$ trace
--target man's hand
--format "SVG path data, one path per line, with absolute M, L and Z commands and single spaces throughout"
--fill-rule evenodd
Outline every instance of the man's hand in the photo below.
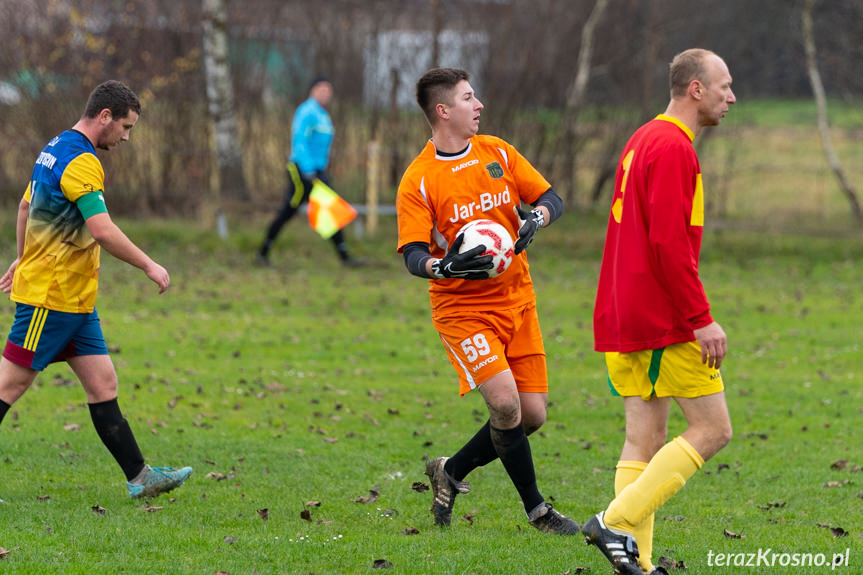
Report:
M 520 220 L 520 227 L 518 233 L 519 237 L 514 246 L 514 253 L 518 254 L 525 250 L 533 240 L 539 228 L 544 225 L 545 219 L 543 212 L 537 208 L 529 212 L 522 210 L 520 206 L 515 206 L 514 209 Z
M 464 234 L 459 234 L 453 242 L 443 259 L 434 260 L 431 265 L 432 274 L 439 279 L 448 278 L 471 279 L 471 280 L 488 279 L 488 270 L 493 267 L 492 255 L 482 255 L 486 248 L 480 245 L 463 253 L 457 253 L 464 239 Z
M 13 281 L 14 273 L 16 269 L 19 262 L 19 259 L 16 258 L 11 264 L 8 269 L 3 275 L 0 279 L 0 291 L 7 293 L 11 291 Z
M 714 321 L 706 326 L 693 331 L 698 343 L 701 348 L 702 358 L 702 362 L 713 368 L 718 369 L 727 352 L 727 343 L 726 334 L 719 324 Z
M 145 273 L 150 280 L 157 284 L 159 288 L 159 294 L 164 293 L 168 288 L 170 284 L 170 278 L 166 269 L 155 262 L 151 262 L 151 264 L 144 268 Z

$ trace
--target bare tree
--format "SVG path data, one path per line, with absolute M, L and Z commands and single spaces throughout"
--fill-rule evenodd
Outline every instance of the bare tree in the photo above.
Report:
M 851 206 L 852 213 L 857 221 L 863 223 L 863 215 L 856 191 L 847 177 L 833 146 L 827 115 L 826 97 L 817 63 L 817 55 L 813 27 L 812 10 L 816 0 L 805 0 L 802 15 L 802 30 L 809 78 L 814 95 L 817 108 L 818 126 L 827 160 Z
M 249 196 L 244 179 L 241 153 L 237 145 L 238 133 L 231 76 L 228 59 L 225 0 L 203 0 L 203 44 L 208 104 L 216 146 L 219 180 L 220 195 L 222 199 L 247 200 Z
M 590 76 L 594 42 L 594 35 L 596 28 L 606 9 L 609 0 L 596 0 L 593 8 L 582 29 L 581 40 L 575 77 L 567 92 L 563 117 L 564 134 L 563 139 L 563 158 L 561 163 L 563 167 L 563 180 L 564 184 L 568 181 L 575 182 L 574 172 L 577 164 L 576 159 L 577 150 L 574 146 L 579 114 L 584 104 L 586 91 Z M 570 185 L 565 195 L 567 200 L 572 200 L 574 185 Z

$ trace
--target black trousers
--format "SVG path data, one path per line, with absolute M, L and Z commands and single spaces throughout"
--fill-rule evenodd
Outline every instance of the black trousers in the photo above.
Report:
M 288 163 L 288 184 L 282 206 L 268 227 L 264 242 L 259 251 L 263 257 L 267 257 L 272 244 L 285 224 L 294 216 L 302 205 L 308 202 L 314 179 L 320 179 L 323 183 L 330 185 L 328 174 L 324 171 L 317 172 L 306 178 L 299 171 L 296 164 Z M 330 238 L 334 245 L 341 260 L 346 262 L 349 258 L 346 243 L 341 229 Z

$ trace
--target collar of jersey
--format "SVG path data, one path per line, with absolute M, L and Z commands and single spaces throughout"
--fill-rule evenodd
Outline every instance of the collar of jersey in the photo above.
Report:
M 435 146 L 435 159 L 446 161 L 459 160 L 469 155 L 472 149 L 472 139 L 466 148 L 460 153 L 456 155 L 440 155 Z M 433 140 L 429 140 L 433 147 L 434 145 Z
M 663 114 L 658 114 L 655 119 L 669 122 L 674 124 L 680 128 L 688 137 L 690 141 L 694 141 L 694 133 L 682 122 L 676 118 Z

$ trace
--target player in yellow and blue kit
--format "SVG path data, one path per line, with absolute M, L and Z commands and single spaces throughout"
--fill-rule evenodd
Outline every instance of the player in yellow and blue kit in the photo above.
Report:
M 112 255 L 140 269 L 164 292 L 170 285 L 169 273 L 127 238 L 110 218 L 103 198 L 104 173 L 95 149 L 109 150 L 128 139 L 142 109 L 136 94 L 119 81 L 109 81 L 98 86 L 90 96 L 84 114 L 74 127 L 51 140 L 37 158 L 32 175 L 19 206 L 16 231 L 18 256 L 0 280 L 0 287 L 16 304 L 15 319 L 0 360 L 0 423 L 14 402 L 29 388 L 38 373 L 51 362 L 66 361 L 78 377 L 85 390 L 93 424 L 99 436 L 126 475 L 130 497 L 156 496 L 181 485 L 193 471 L 190 467 L 176 469 L 147 466 L 133 434 L 117 403 L 117 374 L 107 350 L 95 306 L 98 287 L 100 248 L 104 247 Z

